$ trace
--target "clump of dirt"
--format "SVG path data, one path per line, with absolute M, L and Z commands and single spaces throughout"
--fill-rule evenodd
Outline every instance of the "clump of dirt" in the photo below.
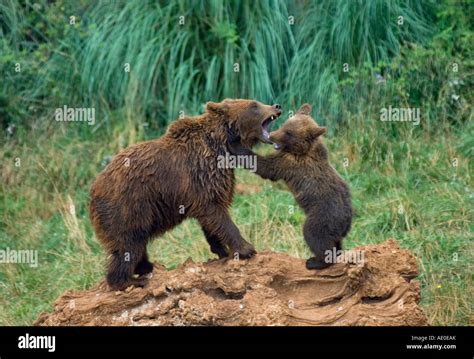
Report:
M 248 260 L 216 260 L 198 264 L 189 259 L 175 270 L 167 271 L 161 267 L 156 266 L 147 286 L 143 288 L 131 287 L 122 292 L 111 291 L 103 281 L 87 291 L 68 291 L 56 300 L 53 313 L 42 313 L 34 324 L 43 326 L 90 325 L 105 326 L 112 325 L 146 326 L 153 325 L 247 325 L 369 325 L 416 326 L 427 325 L 427 319 L 418 304 L 420 297 L 420 283 L 412 279 L 418 275 L 416 259 L 408 250 L 401 249 L 395 240 L 391 239 L 381 244 L 357 247 L 349 253 L 363 254 L 362 261 L 354 255 L 345 255 L 350 263 L 338 263 L 324 270 L 310 271 L 305 268 L 305 261 L 281 253 L 263 252 Z

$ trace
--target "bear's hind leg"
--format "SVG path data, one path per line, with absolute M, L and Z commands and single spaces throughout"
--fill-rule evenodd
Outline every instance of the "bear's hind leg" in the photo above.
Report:
M 112 289 L 117 290 L 123 290 L 132 285 L 140 287 L 144 287 L 147 281 L 143 278 L 133 278 L 133 275 L 138 264 L 143 257 L 144 253 L 146 253 L 146 247 L 141 244 L 127 242 L 127 240 L 123 240 L 121 241 L 117 240 L 118 246 L 112 249 L 107 268 L 107 277 L 106 275 L 107 282 Z
M 323 269 L 328 267 L 335 263 L 335 258 L 333 258 L 334 249 L 338 250 L 338 242 L 330 235 L 327 232 L 323 226 L 318 225 L 318 222 L 314 223 L 310 216 L 305 222 L 303 231 L 304 233 L 304 238 L 314 255 L 314 257 L 309 258 L 306 262 L 306 269 Z
M 328 267 L 333 263 L 327 263 L 323 261 L 318 260 L 316 257 L 310 257 L 310 258 L 306 260 L 306 267 L 308 270 L 317 269 L 323 269 Z

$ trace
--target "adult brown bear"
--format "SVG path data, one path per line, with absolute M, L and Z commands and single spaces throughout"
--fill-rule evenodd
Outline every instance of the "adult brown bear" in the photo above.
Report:
M 269 124 L 282 113 L 279 105 L 270 106 L 251 100 L 234 100 L 226 99 L 220 103 L 208 102 L 205 113 L 199 116 L 180 119 L 172 124 L 165 135 L 158 139 L 145 142 L 129 147 L 115 156 L 110 164 L 97 177 L 91 188 L 90 217 L 96 233 L 109 255 L 107 274 L 107 282 L 114 289 L 122 290 L 131 285 L 144 286 L 144 278 L 134 278 L 133 274 L 143 275 L 152 271 L 153 267 L 147 256 L 147 244 L 152 237 L 157 236 L 173 228 L 187 218 L 198 219 L 212 252 L 221 258 L 238 253 L 240 257 L 247 258 L 256 253 L 254 247 L 244 239 L 230 217 L 228 210 L 232 202 L 235 178 L 233 169 L 218 167 L 218 156 L 225 156 L 228 142 L 236 140 L 248 149 L 261 140 L 268 143 Z

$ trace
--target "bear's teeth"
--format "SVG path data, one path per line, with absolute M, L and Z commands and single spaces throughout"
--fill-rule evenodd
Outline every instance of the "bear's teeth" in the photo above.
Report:
M 272 120 L 275 120 L 276 117 L 273 115 L 269 118 Z

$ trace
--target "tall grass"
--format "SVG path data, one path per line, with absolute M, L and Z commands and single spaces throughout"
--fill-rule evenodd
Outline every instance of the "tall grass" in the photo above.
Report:
M 339 81 L 364 64 L 376 65 L 383 60 L 386 64 L 394 57 L 399 55 L 403 44 L 409 42 L 424 43 L 432 30 L 430 23 L 432 11 L 430 2 L 404 1 L 385 1 L 381 0 L 367 1 L 351 1 L 337 0 L 335 1 L 316 1 L 306 8 L 302 17 L 295 27 L 297 50 L 288 73 L 287 85 L 288 91 L 284 94 L 290 97 L 294 103 L 311 102 L 325 114 L 334 117 L 341 113 L 340 108 L 342 99 L 334 95 L 340 92 Z M 351 98 L 345 98 L 343 101 L 357 103 L 363 97 L 368 95 L 367 91 L 352 91 Z
M 346 62 L 352 72 L 365 63 L 376 64 L 399 55 L 401 47 L 407 43 L 423 43 L 432 31 L 433 3 L 429 1 L 394 0 L 352 1 L 313 1 L 269 0 L 256 2 L 247 0 L 223 1 L 215 0 L 207 1 L 185 0 L 165 2 L 147 1 L 105 1 L 83 4 L 65 0 L 56 5 L 41 1 L 20 6 L 16 1 L 10 0 L 0 8 L 0 14 L 5 20 L 2 27 L 4 35 L 3 46 L 11 46 L 14 55 L 23 60 L 20 48 L 28 49 L 41 59 L 39 67 L 22 76 L 33 77 L 24 83 L 25 87 L 33 88 L 35 92 L 20 92 L 24 101 L 41 101 L 47 99 L 51 106 L 63 102 L 103 109 L 107 117 L 113 110 L 124 109 L 130 120 L 143 116 L 150 119 L 152 127 L 161 128 L 178 116 L 179 112 L 199 112 L 206 101 L 227 97 L 256 98 L 265 102 L 280 102 L 291 108 L 302 102 L 311 102 L 319 109 L 323 118 L 341 119 L 340 108 L 345 99 L 341 98 L 339 82 L 348 75 L 341 70 Z M 10 63 L 6 71 L 8 83 L 17 86 L 18 77 Z M 352 91 L 353 102 L 368 95 L 367 91 Z M 55 44 L 52 50 L 41 48 L 47 42 Z M 68 23 L 71 14 L 76 16 L 76 26 Z M 397 23 L 399 17 L 403 17 L 403 26 Z M 124 71 L 127 63 L 131 72 Z
M 87 39 L 81 58 L 81 76 L 87 99 L 92 102 L 102 97 L 113 107 L 128 106 L 159 121 L 162 125 L 177 117 L 179 111 L 199 111 L 206 100 L 218 100 L 224 97 L 258 97 L 265 101 L 272 101 L 282 90 L 284 71 L 288 68 L 289 56 L 287 49 L 293 46 L 293 38 L 287 19 L 285 2 L 252 2 L 242 1 L 226 2 L 178 1 L 159 5 L 155 2 L 128 2 L 122 7 L 114 3 L 102 3 L 90 10 L 88 21 L 99 24 L 92 35 Z M 130 74 L 124 71 L 125 64 L 130 64 Z

